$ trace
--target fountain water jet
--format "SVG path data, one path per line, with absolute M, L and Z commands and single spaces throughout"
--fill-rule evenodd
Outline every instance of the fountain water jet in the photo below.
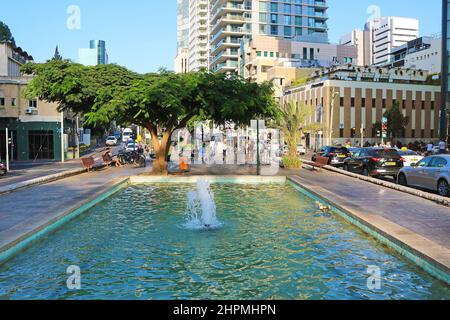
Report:
M 197 185 L 197 190 L 189 192 L 187 195 L 188 202 L 185 214 L 186 221 L 184 225 L 186 228 L 195 230 L 210 229 L 218 229 L 223 224 L 217 219 L 216 212 L 216 206 L 214 198 L 214 194 L 210 187 L 210 182 L 206 180 L 198 180 Z

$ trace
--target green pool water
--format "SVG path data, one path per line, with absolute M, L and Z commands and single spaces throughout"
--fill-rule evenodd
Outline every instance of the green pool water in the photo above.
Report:
M 450 299 L 450 290 L 446 285 L 436 280 L 411 263 L 333 214 L 326 214 L 317 209 L 315 202 L 289 185 L 248 185 L 212 184 L 221 227 L 215 230 L 186 230 L 184 216 L 188 192 L 195 189 L 195 185 L 173 184 L 157 184 L 150 186 L 130 186 L 108 199 L 6 263 L 0 266 L 0 299 Z M 67 289 L 67 268 L 72 265 L 79 266 L 81 273 L 81 290 Z M 369 289 L 367 285 L 368 276 L 367 269 L 376 265 L 381 272 L 381 289 Z

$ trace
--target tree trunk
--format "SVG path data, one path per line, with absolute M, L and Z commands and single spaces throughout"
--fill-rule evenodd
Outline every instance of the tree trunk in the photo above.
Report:
M 158 175 L 164 175 L 168 174 L 167 165 L 167 158 L 169 151 L 171 135 L 171 131 L 167 130 L 164 134 L 161 142 L 159 142 L 157 130 L 152 129 L 154 130 L 150 130 L 154 147 L 155 155 L 155 160 L 153 161 L 152 172 Z

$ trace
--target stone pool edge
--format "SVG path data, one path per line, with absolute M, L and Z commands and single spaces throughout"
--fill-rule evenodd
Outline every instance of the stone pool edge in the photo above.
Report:
M 130 184 L 130 180 L 128 176 L 127 178 L 119 178 L 112 181 L 111 187 L 104 191 L 104 190 L 97 192 L 88 198 L 75 208 L 71 208 L 52 220 L 47 222 L 0 248 L 0 266 L 18 254 L 30 247 L 45 236 L 54 232 L 61 228 L 67 223 L 73 220 L 87 211 L 118 192 Z
M 295 176 L 290 176 L 286 179 L 299 191 L 313 199 L 329 205 L 334 209 L 331 210 L 347 221 L 370 235 L 383 244 L 386 245 L 434 277 L 444 282 L 450 286 L 450 250 L 430 240 L 396 224 L 382 217 L 371 217 L 364 214 L 339 203 L 334 200 L 332 201 L 305 185 Z

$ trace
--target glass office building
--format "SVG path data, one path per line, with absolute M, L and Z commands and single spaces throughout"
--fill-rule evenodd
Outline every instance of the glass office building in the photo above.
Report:
M 92 66 L 104 64 L 108 64 L 108 55 L 106 49 L 106 42 L 102 40 L 91 40 L 89 48 L 79 48 L 79 63 L 88 66 Z

